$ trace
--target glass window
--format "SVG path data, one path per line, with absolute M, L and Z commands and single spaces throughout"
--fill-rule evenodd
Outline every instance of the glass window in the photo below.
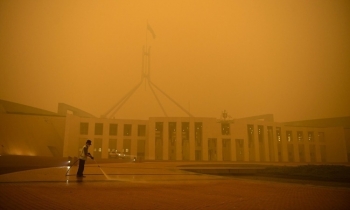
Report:
M 292 131 L 287 131 L 286 133 L 287 137 L 287 141 L 290 142 L 292 142 L 293 138 L 292 140 Z
M 125 124 L 124 127 L 124 136 L 131 136 L 132 126 L 131 124 Z
M 202 147 L 202 122 L 195 122 L 195 145 L 200 147 L 201 145 Z
M 138 136 L 146 136 L 146 125 L 138 125 Z
M 113 135 L 116 136 L 117 135 L 118 125 L 116 124 L 110 124 L 109 127 L 109 135 Z
M 325 139 L 324 132 L 319 132 L 318 134 L 319 142 L 325 142 Z
M 103 123 L 95 123 L 95 135 L 102 135 L 103 133 Z
M 88 133 L 88 128 L 89 124 L 84 122 L 81 122 L 80 125 L 80 134 L 83 135 L 87 135 Z
M 117 139 L 109 139 L 108 150 L 108 152 L 112 152 L 116 153 L 117 151 Z M 112 156 L 116 156 L 116 154 L 112 154 Z
M 254 125 L 247 125 L 248 135 L 248 142 L 249 144 L 248 143 L 249 148 L 253 148 L 254 146 Z
M 222 135 L 229 135 L 230 133 L 230 124 L 228 123 L 222 123 L 221 125 L 222 131 Z
M 174 141 L 176 140 L 176 122 L 169 122 L 168 125 L 168 139 Z
M 314 142 L 314 133 L 312 132 L 308 132 L 308 141 L 313 142 Z
M 276 131 L 277 141 L 280 142 L 281 142 L 281 128 L 280 127 L 276 127 Z
M 303 132 L 301 131 L 297 131 L 297 137 L 299 142 L 302 142 L 303 140 Z
M 259 125 L 258 128 L 258 139 L 260 143 L 264 142 L 264 126 Z
M 182 122 L 181 129 L 182 127 L 182 139 L 184 140 L 188 140 L 189 138 L 189 122 Z

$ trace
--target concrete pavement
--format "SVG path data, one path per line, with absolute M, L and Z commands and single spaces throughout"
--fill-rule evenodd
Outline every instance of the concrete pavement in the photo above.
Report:
M 350 209 L 350 188 L 329 186 L 318 186 L 310 184 L 292 183 L 246 179 L 241 176 L 220 176 L 199 174 L 192 172 L 180 170 L 181 163 L 158 163 L 154 162 L 130 163 L 117 163 L 87 164 L 85 170 L 85 178 L 79 179 L 75 178 L 77 167 L 73 166 L 66 175 L 68 167 L 58 167 L 30 170 L 0 175 L 0 209 L 319 209 Z

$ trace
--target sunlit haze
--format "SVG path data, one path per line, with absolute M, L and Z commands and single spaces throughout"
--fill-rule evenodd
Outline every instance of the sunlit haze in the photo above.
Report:
M 305 1 L 285 0 L 244 0 L 240 1 L 228 0 L 217 1 L 211 0 L 173 0 L 169 1 L 157 0 L 134 1 L 120 0 L 101 1 L 39 0 L 35 1 L 19 0 L 15 1 L 0 1 L 0 99 L 6 100 L 56 112 L 58 103 L 65 103 L 100 117 L 141 81 L 142 63 L 142 50 L 144 45 L 151 47 L 151 57 L 150 80 L 196 117 L 212 117 L 219 118 L 222 111 L 226 110 L 233 119 L 263 114 L 274 114 L 276 122 L 346 116 L 350 116 L 350 1 L 312 0 Z M 143 119 L 164 115 L 146 81 L 130 98 L 114 117 L 120 118 Z M 169 116 L 179 117 L 188 115 L 157 91 L 158 96 Z M 156 35 L 155 40 L 147 27 L 148 22 Z

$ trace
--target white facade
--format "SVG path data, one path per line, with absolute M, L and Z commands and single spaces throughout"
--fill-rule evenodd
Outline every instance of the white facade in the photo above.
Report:
M 285 163 L 342 163 L 350 161 L 350 117 L 324 119 L 283 123 L 273 122 L 273 115 L 264 115 L 247 118 L 226 121 L 213 118 L 187 117 L 159 117 L 146 120 L 130 120 L 98 118 L 71 106 L 59 103 L 58 114 L 11 102 L 0 100 L 0 140 L 1 148 L 0 155 L 23 155 L 65 157 L 77 157 L 80 150 L 88 138 L 93 141 L 90 151 L 96 158 L 111 159 L 111 152 L 122 154 L 129 159 L 136 157 L 140 160 L 175 161 L 215 161 Z
M 86 139 L 91 139 L 93 144 L 90 150 L 98 158 L 109 158 L 109 152 L 114 149 L 125 154 L 130 158 L 135 157 L 146 160 L 195 161 L 231 161 L 254 162 L 280 162 L 305 163 L 348 162 L 344 133 L 344 129 L 340 127 L 328 128 L 293 127 L 270 121 L 252 120 L 241 120 L 223 121 L 213 118 L 181 118 L 171 117 L 151 118 L 147 120 L 130 120 L 91 118 L 83 118 L 67 114 L 63 156 L 76 156 L 79 150 L 85 143 Z M 117 127 L 117 131 L 110 132 L 113 125 Z

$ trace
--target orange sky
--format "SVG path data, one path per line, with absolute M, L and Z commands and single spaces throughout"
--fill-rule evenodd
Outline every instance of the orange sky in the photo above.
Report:
M 57 104 L 61 102 L 80 108 L 96 116 L 102 115 L 140 82 L 142 67 L 142 47 L 147 43 L 151 48 L 151 80 L 166 93 L 197 117 L 214 117 L 219 118 L 222 111 L 226 109 L 232 118 L 237 118 L 270 113 L 275 114 L 275 121 L 286 121 L 345 116 L 350 116 L 350 1 L 326 0 L 263 0 L 243 0 L 239 1 L 229 0 L 216 1 L 212 0 L 172 0 L 166 1 L 160 0 L 130 1 L 125 0 L 95 1 L 46 0 L 40 1 L 13 0 L 0 2 L 0 99 L 16 102 L 56 112 Z M 116 118 L 146 119 L 151 116 L 164 116 L 148 86 L 142 85 L 117 113 Z M 158 92 L 158 97 L 162 102 L 169 116 L 187 116 Z M 156 34 L 155 40 L 147 30 L 147 20 Z

